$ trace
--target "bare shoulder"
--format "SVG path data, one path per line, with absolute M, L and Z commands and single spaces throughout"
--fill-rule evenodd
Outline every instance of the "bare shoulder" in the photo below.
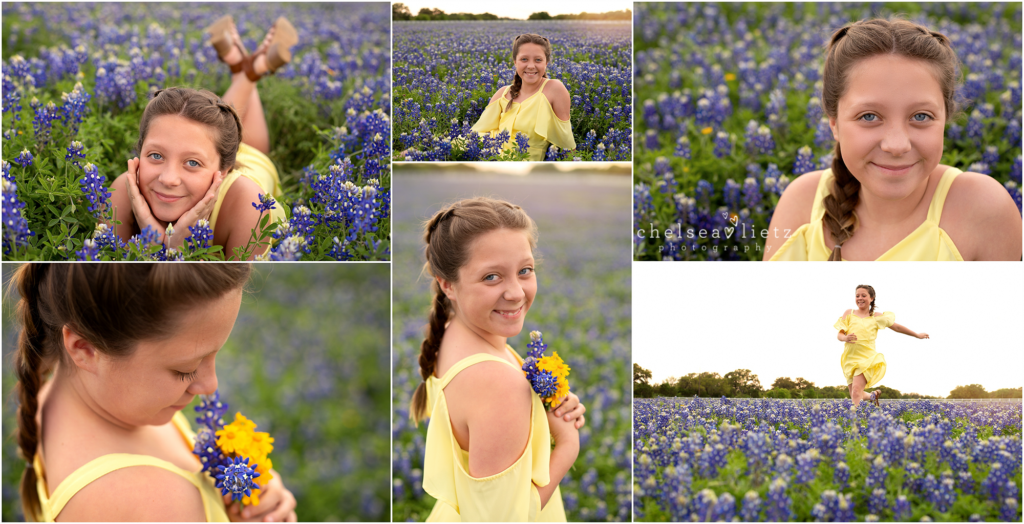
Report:
M 851 314 L 852 310 L 853 309 L 847 309 L 842 315 L 842 317 L 845 317 Z
M 945 200 L 939 225 L 951 238 L 965 260 L 1021 260 L 1021 215 L 1008 191 L 998 181 L 987 175 L 971 172 L 963 172 L 954 179 Z
M 516 403 L 524 398 L 528 407 L 530 399 L 530 388 L 529 383 L 525 378 L 523 372 L 503 363 L 494 361 L 486 361 L 468 367 L 457 374 L 449 383 L 446 388 L 446 396 L 454 396 L 463 393 L 469 394 L 477 404 L 486 403 L 492 401 L 502 405 L 507 402 Z
M 149 465 L 123 468 L 107 474 L 85 486 L 72 497 L 60 514 L 58 521 L 206 521 L 203 503 L 199 490 L 185 478 L 169 471 Z
M 510 86 L 506 85 L 499 88 L 492 96 L 489 102 L 493 102 L 503 95 Z
M 244 176 L 239 176 L 228 189 L 224 197 L 218 217 L 219 230 L 221 225 L 228 226 L 232 229 L 239 225 L 250 228 L 254 226 L 259 213 L 252 204 L 259 202 L 260 195 L 264 192 L 256 182 Z
M 782 194 L 774 212 L 769 227 L 769 232 L 766 242 L 764 259 L 768 260 L 786 241 L 792 232 L 810 221 L 813 204 L 818 185 L 822 175 L 823 171 L 814 171 L 802 175 L 791 181 Z
M 543 92 L 550 97 L 568 97 L 569 95 L 567 88 L 561 80 L 555 79 L 551 79 L 544 85 Z

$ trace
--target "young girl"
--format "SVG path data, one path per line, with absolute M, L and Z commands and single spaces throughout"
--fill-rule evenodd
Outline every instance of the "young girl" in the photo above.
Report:
M 845 342 L 844 350 L 841 359 L 841 365 L 847 381 L 851 398 L 855 406 L 864 400 L 872 401 L 877 407 L 880 394 L 879 389 L 869 394 L 865 392 L 865 388 L 877 385 L 885 375 L 886 367 L 884 356 L 875 351 L 875 341 L 878 331 L 887 327 L 895 331 L 920 339 L 929 339 L 929 335 L 925 333 L 918 334 L 894 321 L 895 317 L 893 312 L 875 313 L 875 291 L 872 286 L 863 285 L 856 287 L 855 300 L 858 309 L 848 309 L 833 327 L 839 330 L 838 340 Z
M 907 21 L 876 19 L 854 23 L 835 32 L 828 47 L 823 74 L 822 102 L 836 142 L 832 169 L 804 174 L 793 181 L 782 196 L 770 224 L 764 259 L 779 260 L 1021 260 L 1021 216 L 1007 191 L 991 177 L 941 165 L 945 124 L 956 114 L 955 91 L 958 60 L 946 36 Z
M 218 55 L 233 70 L 231 85 L 221 99 L 208 91 L 183 88 L 168 88 L 156 92 L 143 113 L 137 146 L 139 157 L 128 160 L 128 169 L 113 182 L 111 201 L 116 213 L 117 233 L 125 241 L 149 225 L 154 228 L 168 247 L 179 249 L 191 234 L 189 228 L 202 219 L 208 220 L 213 234 L 212 244 L 222 246 L 225 258 L 235 257 L 234 248 L 247 246 L 261 213 L 253 204 L 259 204 L 261 195 L 282 196 L 276 168 L 267 156 L 269 149 L 269 132 L 256 84 L 262 74 L 273 72 L 291 59 L 288 47 L 298 43 L 294 28 L 283 18 L 279 19 L 255 54 L 246 54 L 231 18 L 226 16 L 207 29 Z M 279 203 L 270 211 L 271 221 L 285 217 L 283 206 Z M 163 238 L 169 224 L 173 224 L 173 231 L 168 238 Z M 264 247 L 249 255 L 262 254 Z
M 548 80 L 546 70 L 552 55 L 551 45 L 547 38 L 534 34 L 521 34 L 513 40 L 512 53 L 514 63 L 515 77 L 512 85 L 503 87 L 496 92 L 472 129 L 474 132 L 495 134 L 507 130 L 511 136 L 505 147 L 516 147 L 516 133 L 524 133 L 528 138 L 530 161 L 543 161 L 550 143 L 568 151 L 576 147 L 569 119 L 571 104 L 569 92 L 560 80 Z
M 193 265 L 151 264 L 118 265 L 77 263 L 73 264 L 26 264 L 18 269 L 13 281 L 20 295 L 17 314 L 22 327 L 14 362 L 18 380 L 18 441 L 21 454 L 28 463 L 20 486 L 25 517 L 38 521 L 220 521 L 249 519 L 259 521 L 295 520 L 295 500 L 276 474 L 260 494 L 260 504 L 246 508 L 247 514 L 226 510 L 225 501 L 193 452 L 194 435 L 182 411 L 197 395 L 212 394 L 217 388 L 215 357 L 231 332 L 251 268 L 243 264 Z
M 410 413 L 415 422 L 430 417 L 426 441 L 423 489 L 438 500 L 427 521 L 566 521 L 558 485 L 579 454 L 579 429 L 584 423 L 585 408 L 573 393 L 548 413 L 521 369 L 524 362 L 505 341 L 520 332 L 537 290 L 533 252 L 536 240 L 536 226 L 519 206 L 485 197 L 459 201 L 435 214 L 425 225 L 425 270 L 431 275 L 434 298 L 426 337 L 421 346 L 420 369 L 424 380 L 413 396 Z

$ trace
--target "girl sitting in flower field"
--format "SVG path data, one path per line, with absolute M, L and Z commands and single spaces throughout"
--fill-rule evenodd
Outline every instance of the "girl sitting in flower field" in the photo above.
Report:
M 18 317 L 21 327 L 14 363 L 18 379 L 18 442 L 21 454 L 28 462 L 21 481 L 22 505 L 27 519 L 39 521 L 210 521 L 244 520 L 271 521 L 296 520 L 294 498 L 274 471 L 265 471 L 270 480 L 260 488 L 259 505 L 249 506 L 243 515 L 234 504 L 230 510 L 193 452 L 195 434 L 181 411 L 198 395 L 211 395 L 218 389 L 214 358 L 233 328 L 251 267 L 241 264 L 223 264 L 205 267 L 161 264 L 26 264 L 18 269 L 11 284 L 19 291 Z
M 422 344 L 419 362 L 423 380 L 412 398 L 410 416 L 416 422 L 430 417 L 426 441 L 422 489 L 438 500 L 427 521 L 566 521 L 558 485 L 579 454 L 579 429 L 584 423 L 585 408 L 575 395 L 559 388 L 548 412 L 523 372 L 524 360 L 506 344 L 507 338 L 520 333 L 537 290 L 533 252 L 536 241 L 536 226 L 521 208 L 504 201 L 482 198 L 462 200 L 436 213 L 425 225 L 425 269 L 432 278 L 434 298 L 426 337 Z M 567 374 L 568 368 L 547 370 L 557 376 Z
M 513 84 L 499 89 L 493 96 L 477 122 L 471 129 L 476 132 L 496 134 L 500 132 L 509 132 L 510 136 L 505 148 L 518 147 L 523 148 L 521 141 L 527 142 L 530 161 L 543 161 L 551 144 L 566 150 L 576 149 L 570 121 L 571 100 L 568 90 L 561 81 L 548 79 L 546 72 L 553 51 L 547 38 L 534 34 L 521 34 L 514 39 L 512 49 L 515 75 Z
M 848 309 L 833 326 L 839 330 L 838 340 L 845 342 L 841 365 L 848 384 L 851 399 L 856 407 L 861 401 L 868 400 L 879 406 L 880 389 L 867 394 L 864 389 L 877 385 L 885 375 L 886 367 L 884 356 L 875 350 L 875 341 L 879 331 L 888 327 L 894 331 L 921 339 L 930 339 L 927 333 L 917 333 L 895 322 L 895 316 L 893 312 L 875 313 L 875 290 L 869 284 L 856 287 L 855 300 L 858 309 Z
M 810 172 L 794 180 L 783 193 L 769 227 L 764 259 L 775 260 L 1021 260 L 1021 215 L 1005 188 L 989 176 L 941 165 L 945 125 L 957 114 L 956 92 L 958 60 L 947 36 L 905 20 L 874 20 L 856 22 L 835 32 L 829 42 L 823 73 L 822 104 L 836 142 L 832 169 Z
M 111 202 L 115 209 L 116 233 L 125 242 L 149 225 L 167 247 L 179 250 L 193 232 L 212 236 L 210 244 L 222 246 L 225 257 L 236 257 L 235 248 L 246 250 L 259 223 L 261 212 L 270 211 L 271 221 L 285 217 L 281 204 L 270 208 L 270 197 L 281 197 L 280 182 L 276 168 L 267 156 L 270 146 L 268 127 L 255 83 L 264 74 L 273 72 L 291 59 L 288 47 L 298 43 L 294 28 L 283 18 L 279 19 L 257 51 L 247 55 L 230 17 L 224 17 L 207 29 L 218 55 L 232 70 L 231 84 L 222 99 L 207 91 L 182 88 L 158 90 L 143 112 L 137 146 L 139 157 L 128 160 L 128 169 L 113 182 Z M 249 258 L 266 250 L 267 245 L 248 252 Z

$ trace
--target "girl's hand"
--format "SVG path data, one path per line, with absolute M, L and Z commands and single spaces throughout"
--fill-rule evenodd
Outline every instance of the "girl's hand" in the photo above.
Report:
M 225 504 L 229 504 L 228 509 L 228 517 L 233 522 L 297 522 L 297 516 L 295 512 L 296 500 L 292 493 L 284 486 L 277 471 L 271 470 L 273 477 L 267 485 L 261 489 L 259 496 L 260 501 L 259 505 L 242 507 L 240 502 L 231 503 L 230 496 L 224 496 Z
M 552 411 L 556 417 L 562 417 L 566 422 L 573 421 L 576 429 L 582 428 L 585 423 L 584 413 L 586 412 L 586 407 L 580 401 L 577 395 L 570 391 L 568 396 L 558 404 L 552 405 Z
M 153 215 L 148 203 L 142 195 L 139 188 L 138 173 L 140 162 L 138 157 L 127 160 L 127 171 L 123 174 L 127 182 L 128 194 L 131 205 L 132 212 L 140 231 L 147 226 L 151 226 L 154 230 L 163 235 L 164 229 Z
M 930 336 L 926 333 L 921 333 L 916 335 L 916 338 L 921 339 L 930 339 Z
M 858 340 L 857 336 L 853 333 L 849 333 L 851 334 L 846 335 L 846 342 L 854 342 Z
M 562 416 L 555 415 L 554 411 L 547 411 L 546 413 L 550 432 L 555 442 L 555 447 L 564 446 L 570 449 L 576 449 L 578 453 L 579 443 L 579 432 L 575 426 L 575 421 L 564 421 Z
M 188 228 L 193 226 L 201 219 L 209 219 L 215 206 L 217 196 L 219 189 L 225 178 L 221 171 L 217 171 L 214 176 L 214 182 L 201 201 L 179 218 L 178 222 L 174 224 L 173 233 L 166 243 L 167 247 L 177 249 L 181 249 L 185 241 L 191 234 Z

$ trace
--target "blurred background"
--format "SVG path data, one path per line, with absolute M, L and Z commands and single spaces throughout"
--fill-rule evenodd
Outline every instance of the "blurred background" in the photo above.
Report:
M 491 166 L 456 164 L 421 166 L 395 165 L 398 201 L 394 207 L 393 376 L 393 521 L 424 520 L 436 501 L 421 490 L 426 423 L 414 428 L 408 417 L 408 403 L 420 380 L 418 357 L 431 299 L 429 278 L 420 276 L 423 259 L 422 224 L 445 204 L 464 198 L 489 195 L 522 206 L 538 225 L 537 271 L 538 293 L 521 334 L 507 341 L 513 348 L 524 354 L 529 330 L 541 330 L 550 350 L 557 350 L 571 368 L 570 386 L 587 407 L 587 424 L 581 431 L 581 454 L 560 485 L 569 521 L 629 521 L 631 500 L 630 361 L 631 316 L 630 189 L 629 163 L 600 169 L 591 164 L 553 168 L 547 165 L 500 166 L 504 171 L 495 171 Z
M 271 457 L 285 484 L 296 496 L 299 521 L 383 521 L 389 518 L 389 394 L 390 265 L 386 264 L 255 264 L 236 324 L 217 360 L 219 391 L 234 412 L 239 410 L 276 439 Z M 13 356 L 20 328 L 14 323 L 13 310 L 20 296 L 8 286 L 16 265 L 3 263 L 3 382 L 4 386 L 2 464 L 3 521 L 24 520 L 17 488 L 25 462 L 18 457 L 15 437 L 17 400 L 14 390 Z M 195 426 L 192 406 L 184 410 Z

